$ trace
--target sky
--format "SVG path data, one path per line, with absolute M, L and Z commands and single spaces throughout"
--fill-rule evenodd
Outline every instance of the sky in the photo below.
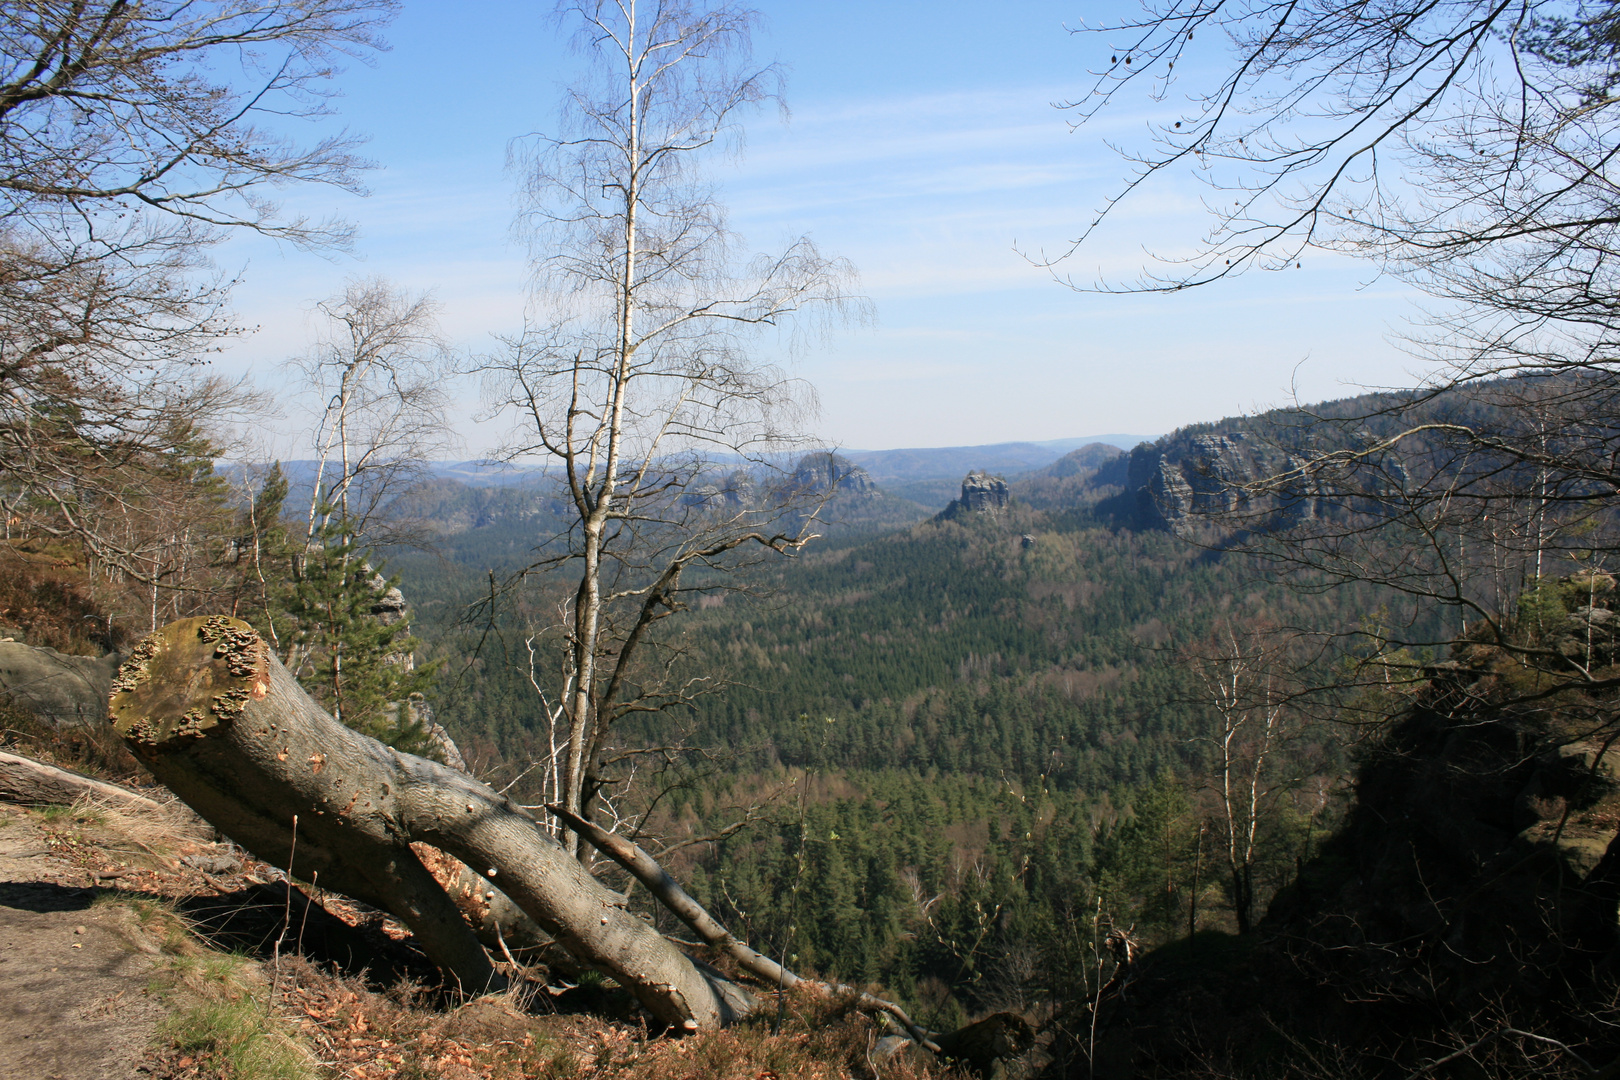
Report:
M 855 264 L 875 316 L 872 325 L 839 329 L 814 348 L 789 354 L 778 341 L 761 342 L 761 358 L 786 362 L 820 392 L 815 432 L 831 446 L 876 449 L 1052 440 L 1105 432 L 1157 435 L 1189 423 L 1417 381 L 1422 369 L 1396 338 L 1417 309 L 1407 288 L 1343 257 L 1314 252 L 1299 270 L 1255 274 L 1177 295 L 1107 296 L 1068 289 L 1034 258 L 1064 248 L 1129 173 L 1111 142 L 1138 140 L 1176 101 L 1125 100 L 1078 131 L 1054 104 L 1084 91 L 1087 71 L 1106 58 L 1108 39 L 1070 31 L 1113 14 L 1113 5 L 1017 0 L 993 7 L 943 0 L 926 3 L 764 0 L 755 53 L 786 68 L 787 121 L 768 109 L 748 119 L 744 155 L 711 168 L 734 227 L 759 251 L 805 236 Z M 307 138 L 339 126 L 370 136 L 366 198 L 326 189 L 284 192 L 289 210 L 344 216 L 361 230 L 353 254 L 311 254 L 253 237 L 235 237 L 214 253 L 224 271 L 242 274 L 234 299 L 240 321 L 257 328 L 214 361 L 224 373 L 245 373 L 291 404 L 295 387 L 284 361 L 306 348 L 318 330 L 314 305 L 353 278 L 378 275 L 438 300 L 443 332 L 462 353 L 487 352 L 522 325 L 529 271 L 523 246 L 512 238 L 516 180 L 505 164 L 512 139 L 552 127 L 562 91 L 584 64 L 544 3 L 409 0 L 387 36 L 392 49 L 341 74 L 335 118 L 307 128 Z M 1188 251 L 1207 226 L 1199 184 L 1180 176 L 1122 204 L 1103 233 L 1061 268 L 1079 281 L 1134 278 L 1149 252 Z M 479 389 L 470 381 L 454 385 L 460 457 L 491 453 L 501 433 L 476 419 Z M 299 457 L 301 414 L 290 405 L 273 438 L 275 453 Z

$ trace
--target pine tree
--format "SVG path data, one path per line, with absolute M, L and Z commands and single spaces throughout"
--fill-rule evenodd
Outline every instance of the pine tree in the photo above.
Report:
M 315 542 L 291 561 L 294 571 L 278 607 L 291 628 L 283 638 L 289 666 L 305 689 L 345 725 L 402 750 L 418 752 L 429 742 L 425 723 L 417 705 L 436 677 L 439 664 L 416 668 L 413 654 L 419 643 L 410 632 L 410 620 L 398 591 L 398 578 L 385 579 L 357 547 L 347 520 L 335 512 L 317 532 Z

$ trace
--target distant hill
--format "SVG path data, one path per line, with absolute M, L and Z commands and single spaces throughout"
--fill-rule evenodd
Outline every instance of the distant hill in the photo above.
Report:
M 838 451 L 838 456 L 858 466 L 889 498 L 917 504 L 919 511 L 913 516 L 898 505 L 890 505 L 883 516 L 886 524 L 908 523 L 938 512 L 956 497 L 962 477 L 974 469 L 1010 478 L 1075 458 L 1074 452 L 1100 445 L 1116 456 L 1156 436 L 1111 434 L 1034 442 L 1021 442 L 949 447 Z M 548 469 L 535 465 L 522 465 L 484 459 L 457 462 L 426 462 L 422 474 L 432 481 L 452 481 L 469 488 L 545 488 Z M 295 459 L 281 462 L 292 488 L 289 505 L 307 501 L 317 464 L 315 460 Z M 233 475 L 241 466 L 223 466 L 221 471 Z
M 1057 479 L 1092 473 L 1123 455 L 1127 449 L 1116 444 L 1093 442 L 1071 451 L 1050 465 L 1028 474 L 1033 477 L 1045 477 Z
M 1122 452 L 1156 437 L 1122 434 L 1111 434 L 1042 442 L 1015 442 L 969 446 L 880 450 L 845 450 L 842 455 L 865 469 L 878 483 L 892 486 L 892 482 L 949 479 L 959 481 L 968 471 L 976 469 L 999 474 L 1015 474 L 1042 468 L 1055 462 L 1069 452 L 1093 444 L 1108 444 Z

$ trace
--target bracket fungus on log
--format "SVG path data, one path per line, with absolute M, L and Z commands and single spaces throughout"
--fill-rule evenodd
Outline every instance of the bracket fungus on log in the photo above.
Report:
M 748 1011 L 754 1000 L 746 990 L 690 959 L 591 875 L 517 805 L 473 778 L 429 760 L 397 751 L 338 723 L 310 698 L 246 622 L 216 616 L 179 620 L 144 638 L 118 673 L 110 705 L 110 721 L 153 775 L 213 825 L 255 855 L 295 876 L 355 897 L 399 917 L 446 976 L 471 993 L 497 987 L 503 982 L 459 909 L 411 849 L 411 842 L 425 843 L 498 880 L 503 893 L 581 964 L 601 970 L 631 990 L 654 1017 L 682 1029 L 718 1027 Z

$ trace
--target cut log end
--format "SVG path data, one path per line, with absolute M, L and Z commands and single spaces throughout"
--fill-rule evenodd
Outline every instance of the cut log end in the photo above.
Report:
M 223 616 L 183 619 L 149 635 L 136 646 L 115 677 L 109 709 L 109 723 L 138 750 L 153 750 L 200 737 L 231 724 L 251 700 L 263 698 L 269 687 L 267 648 L 248 622 Z

